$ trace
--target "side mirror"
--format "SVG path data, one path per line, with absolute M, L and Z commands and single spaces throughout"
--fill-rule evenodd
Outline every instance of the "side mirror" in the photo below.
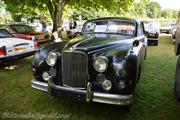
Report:
M 133 43 L 134 48 L 135 47 L 138 47 L 139 45 L 139 41 L 137 40 L 136 39 Z

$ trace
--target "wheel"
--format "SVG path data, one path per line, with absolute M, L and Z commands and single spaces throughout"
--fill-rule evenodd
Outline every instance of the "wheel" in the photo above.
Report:
M 175 95 L 178 102 L 180 102 L 180 56 L 179 56 L 176 68 L 175 82 Z

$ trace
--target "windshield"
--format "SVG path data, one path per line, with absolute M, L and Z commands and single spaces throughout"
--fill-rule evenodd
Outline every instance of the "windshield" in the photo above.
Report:
M 14 25 L 10 27 L 12 28 L 11 29 L 16 31 L 18 33 L 29 33 L 34 31 L 30 26 L 24 25 Z
M 134 24 L 130 22 L 117 21 L 113 20 L 103 20 L 105 21 L 101 20 L 103 21 L 94 21 L 86 23 L 86 24 L 83 31 L 84 34 L 101 33 L 118 34 L 133 35 L 135 34 L 135 24 Z
M 8 32 L 6 30 L 0 29 L 0 38 L 8 38 L 13 36 Z
M 159 29 L 160 25 L 158 22 L 152 21 L 143 21 L 145 29 L 145 30 L 152 29 Z

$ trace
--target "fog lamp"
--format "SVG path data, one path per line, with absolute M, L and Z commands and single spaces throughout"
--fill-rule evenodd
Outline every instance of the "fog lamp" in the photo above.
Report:
M 104 75 L 102 74 L 98 74 L 96 78 L 97 82 L 100 84 L 102 84 L 106 79 Z
M 118 85 L 120 89 L 124 89 L 126 86 L 126 82 L 124 80 L 120 80 L 118 84 Z
M 112 84 L 110 80 L 104 80 L 102 84 L 102 88 L 107 91 L 108 91 L 112 88 Z
M 55 77 L 57 74 L 57 70 L 56 69 L 52 67 L 49 71 L 50 76 Z
M 43 72 L 42 77 L 45 81 L 48 81 L 51 77 L 48 72 Z

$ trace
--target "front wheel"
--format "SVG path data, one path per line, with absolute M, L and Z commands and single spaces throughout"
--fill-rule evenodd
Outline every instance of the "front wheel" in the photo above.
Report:
M 179 56 L 176 68 L 175 82 L 175 95 L 178 102 L 180 102 L 180 56 Z

